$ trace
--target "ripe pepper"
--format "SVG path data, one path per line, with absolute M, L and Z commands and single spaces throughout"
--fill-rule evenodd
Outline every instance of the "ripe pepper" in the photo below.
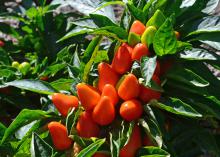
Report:
M 130 56 L 131 56 L 133 49 L 133 48 L 126 43 L 123 43 L 122 46 L 126 47 L 129 52 Z
M 136 124 L 133 130 L 129 140 L 127 144 L 120 150 L 120 153 L 119 157 L 135 157 L 137 151 L 142 145 L 141 134 L 140 129 Z
M 98 67 L 99 78 L 98 83 L 98 87 L 100 91 L 103 91 L 103 89 L 106 84 L 110 84 L 114 86 L 116 85 L 118 80 L 119 80 L 119 75 L 113 70 L 109 64 L 103 62 L 99 64 Z
M 71 147 L 73 141 L 68 137 L 67 128 L 65 126 L 58 122 L 51 122 L 48 124 L 48 128 L 54 145 L 57 150 L 65 150 L 69 148 L 70 148 L 70 145 Z
M 133 62 L 135 60 L 140 61 L 140 59 L 144 56 L 150 56 L 150 52 L 148 48 L 145 44 L 140 43 L 138 44 L 134 47 L 134 48 L 132 52 L 132 55 L 131 55 Z
M 145 103 L 147 103 L 151 101 L 149 100 L 156 99 L 156 100 L 160 99 L 161 95 L 162 94 L 158 91 L 156 91 L 152 89 L 146 87 L 142 85 L 140 87 L 140 93 L 139 98 Z M 158 77 L 155 75 L 153 75 L 152 80 L 154 81 L 159 85 L 160 85 L 160 81 Z
M 144 24 L 137 20 L 135 20 L 132 25 L 129 32 L 132 32 L 138 34 L 138 35 L 142 35 L 144 32 L 146 28 Z
M 123 102 L 120 108 L 120 114 L 122 118 L 128 121 L 136 120 L 136 119 L 140 118 L 143 112 L 143 108 L 141 102 L 135 99 L 131 99 L 133 100 L 130 100 Z
M 130 100 L 135 98 L 138 97 L 140 89 L 140 86 L 138 81 L 135 75 L 131 74 L 127 74 L 129 75 L 125 75 L 123 79 L 119 81 L 118 88 L 118 93 L 119 97 L 123 99 L 124 100 Z
M 78 106 L 78 98 L 74 96 L 67 95 L 60 93 L 54 93 L 52 96 L 52 101 L 54 105 L 55 105 L 57 109 L 61 114 L 62 116 L 66 117 L 70 108 L 77 108 Z
M 118 49 L 117 52 L 116 52 L 111 65 L 114 70 L 119 74 L 123 74 L 129 71 L 132 64 L 132 60 L 129 52 L 127 47 L 125 45 L 121 45 Z
M 101 98 L 99 102 L 95 107 L 92 114 L 93 120 L 100 125 L 107 125 L 109 124 L 114 120 L 115 116 L 115 109 L 113 104 L 110 98 L 106 96 L 105 96 L 101 97 Z
M 103 89 L 101 97 L 106 96 L 108 96 L 114 106 L 118 103 L 119 99 L 118 94 L 115 88 L 115 87 L 110 84 L 106 84 Z
M 77 123 L 76 128 L 78 135 L 85 138 L 98 137 L 100 132 L 100 129 L 98 125 L 93 121 L 92 116 L 90 112 L 84 111 L 86 112 L 81 113 L 81 114 Z
M 100 97 L 101 97 L 99 92 L 93 87 L 89 85 L 87 85 L 83 83 L 79 83 L 76 87 L 78 96 L 81 103 L 85 110 L 91 110 L 96 106 L 100 99 Z

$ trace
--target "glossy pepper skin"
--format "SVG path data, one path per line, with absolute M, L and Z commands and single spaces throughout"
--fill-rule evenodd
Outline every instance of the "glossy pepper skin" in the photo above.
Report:
M 111 65 L 114 70 L 115 71 L 119 74 L 123 74 L 129 71 L 132 64 L 132 61 L 131 56 L 128 49 L 125 45 L 121 45 L 116 52 L 112 61 L 112 64 Z
M 76 128 L 78 135 L 85 138 L 98 137 L 100 132 L 100 129 L 98 125 L 93 121 L 92 114 L 90 112 L 86 112 L 86 111 L 82 113 L 81 114 L 77 123 Z
M 139 98 L 145 103 L 147 103 L 151 101 L 149 100 L 156 99 L 156 100 L 160 99 L 161 95 L 161 92 L 153 90 L 149 88 L 145 87 L 142 85 L 140 87 L 140 93 Z M 159 85 L 160 85 L 160 81 L 158 77 L 155 75 L 153 75 L 152 79 Z
M 141 135 L 140 128 L 136 125 L 133 130 L 130 138 L 128 143 L 120 150 L 120 154 L 119 157 L 135 157 L 137 150 L 142 146 Z
M 119 97 L 124 100 L 130 100 L 135 98 L 138 97 L 140 90 L 140 86 L 138 81 L 135 75 L 134 75 L 130 73 L 131 74 L 126 75 L 123 79 L 122 81 L 119 81 L 118 92 Z
M 132 47 L 126 43 L 123 43 L 122 45 L 123 47 L 124 45 L 125 49 L 126 47 L 129 52 L 130 56 L 131 56 L 133 49 L 133 47 Z
M 135 34 L 142 35 L 143 34 L 146 28 L 146 26 L 144 24 L 137 20 L 135 20 L 132 25 L 130 29 L 130 32 L 137 33 Z
M 105 96 L 101 97 L 101 98 L 99 102 L 95 107 L 92 114 L 93 120 L 98 124 L 104 126 L 102 125 L 107 125 L 111 123 L 114 120 L 115 116 L 115 109 L 113 104 L 110 98 L 106 96 Z
M 132 60 L 134 61 L 135 60 L 140 61 L 140 59 L 144 56 L 150 56 L 150 52 L 148 48 L 145 44 L 139 43 L 134 47 L 134 48 L 132 52 Z
M 110 84 L 106 84 L 103 89 L 101 97 L 106 96 L 108 96 L 114 106 L 118 103 L 119 99 L 117 91 L 114 86 L 113 86 Z
M 85 110 L 91 110 L 96 106 L 100 99 L 100 97 L 101 97 L 99 92 L 93 87 L 89 85 L 87 85 L 83 83 L 79 83 L 76 87 L 78 96 L 81 103 Z
M 52 101 L 55 106 L 59 112 L 60 112 L 62 116 L 66 117 L 70 108 L 77 108 L 79 103 L 78 100 L 78 98 L 74 96 L 62 94 L 63 93 L 54 93 L 52 96 Z
M 136 119 L 140 118 L 143 112 L 143 108 L 141 102 L 135 99 L 131 99 L 133 100 L 130 100 L 123 102 L 120 108 L 120 114 L 122 118 L 128 121 L 136 120 Z
M 53 142 L 54 146 L 57 150 L 65 150 L 71 147 L 73 141 L 68 137 L 67 128 L 65 126 L 58 122 L 51 122 L 48 124 L 48 128 Z
M 103 62 L 99 64 L 98 67 L 99 79 L 98 83 L 98 87 L 100 91 L 103 91 L 104 86 L 107 84 L 112 84 L 110 85 L 114 86 L 116 85 L 118 80 L 119 80 L 119 75 L 113 70 L 109 64 Z

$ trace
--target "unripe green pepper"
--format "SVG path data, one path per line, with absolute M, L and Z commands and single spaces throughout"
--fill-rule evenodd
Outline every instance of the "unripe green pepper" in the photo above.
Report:
M 30 63 L 26 62 L 24 62 L 20 64 L 18 68 L 23 75 L 26 75 L 30 69 L 31 68 Z
M 20 62 L 14 61 L 12 63 L 12 67 L 13 67 L 17 69 L 18 69 L 20 64 L 18 63 Z
M 141 38 L 141 43 L 147 45 L 149 48 L 150 46 L 153 42 L 154 37 L 157 30 L 155 26 L 151 26 L 147 27 Z
M 149 20 L 146 25 L 147 26 L 154 26 L 158 29 L 165 21 L 166 19 L 163 13 L 159 10 L 157 10 L 154 14 Z
M 128 44 L 133 47 L 134 46 L 140 42 L 140 36 L 138 34 L 131 32 L 130 31 L 128 38 Z

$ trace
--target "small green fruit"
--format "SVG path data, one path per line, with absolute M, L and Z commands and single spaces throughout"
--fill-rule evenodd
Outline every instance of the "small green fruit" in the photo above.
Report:
M 147 26 L 154 26 L 158 29 L 165 21 L 166 19 L 163 13 L 159 10 L 157 10 L 154 14 L 149 20 L 146 25 Z
M 12 62 L 12 67 L 17 68 L 18 70 L 19 64 L 20 66 L 19 62 L 15 61 Z
M 140 36 L 138 34 L 131 32 L 130 31 L 128 38 L 128 43 L 130 46 L 134 46 L 140 42 Z
M 151 26 L 147 27 L 141 38 L 141 43 L 147 45 L 149 48 L 150 46 L 153 42 L 154 37 L 157 30 L 155 26 Z
M 31 68 L 30 63 L 26 62 L 24 62 L 20 64 L 18 68 L 23 75 L 25 75 L 29 72 L 30 68 Z

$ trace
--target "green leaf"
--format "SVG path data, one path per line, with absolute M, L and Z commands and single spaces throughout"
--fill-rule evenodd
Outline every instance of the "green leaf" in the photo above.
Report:
M 112 156 L 113 157 L 119 157 L 119 153 L 121 148 L 128 143 L 129 140 L 134 127 L 134 122 L 128 123 L 124 121 L 122 121 L 120 126 L 118 127 L 117 127 L 113 124 L 115 129 L 111 132 L 110 133 L 110 148 Z
M 205 33 L 220 32 L 220 17 L 218 16 L 208 16 L 206 17 L 205 17 L 201 19 L 195 20 L 191 23 L 187 23 L 187 26 L 184 28 L 188 31 L 186 32 L 191 32 L 188 35 L 188 37 L 192 35 L 196 35 Z M 216 35 L 214 33 L 212 37 Z
M 32 134 L 31 149 L 31 156 L 34 157 L 52 157 L 53 155 L 53 148 L 43 140 L 40 136 L 35 133 Z
M 10 60 L 9 56 L 4 50 L 0 48 L 0 66 L 1 64 L 4 65 L 10 65 Z
M 3 137 L 1 143 L 2 144 L 11 136 L 20 128 L 23 126 L 28 124 L 34 121 L 35 120 L 37 120 L 50 117 L 51 116 L 47 114 L 49 113 L 39 110 L 31 110 L 25 109 L 21 111 L 16 118 L 10 125 L 5 132 Z
M 163 102 L 160 102 L 152 101 L 152 105 L 171 113 L 183 116 L 190 117 L 201 117 L 203 116 L 199 113 L 189 105 L 183 102 L 179 99 L 175 98 L 169 98 Z
M 88 80 L 88 76 L 90 72 L 90 70 L 94 61 L 98 54 L 99 45 L 100 45 L 102 38 L 102 36 L 99 36 L 97 37 L 92 40 L 84 53 L 83 59 L 84 63 L 88 63 L 85 66 L 83 74 L 83 79 L 86 83 Z
M 116 1 L 108 1 L 104 2 L 106 1 L 102 2 L 102 5 L 100 7 L 96 8 L 97 9 L 93 12 L 96 12 L 108 6 L 112 5 L 116 5 L 125 6 L 125 3 L 124 2 L 115 0 Z M 110 18 L 109 15 L 108 17 Z
M 191 44 L 187 42 L 177 41 L 177 52 L 178 52 L 186 50 L 192 49 L 192 45 Z
M 217 42 L 205 40 L 200 40 L 201 42 L 208 45 L 213 48 L 217 50 L 220 50 L 220 42 Z
M 23 146 L 26 141 L 29 140 L 29 139 L 34 131 L 38 132 L 36 131 L 40 130 L 41 127 L 45 126 L 48 122 L 48 120 L 46 119 L 42 119 L 40 120 L 35 121 L 37 122 L 34 121 L 31 123 L 35 122 L 33 126 L 31 127 L 25 135 L 26 136 L 22 136 L 24 137 L 20 140 L 18 145 L 19 149 L 22 149 Z
M 72 135 L 69 136 L 74 140 L 72 141 L 74 141 L 83 149 L 87 147 L 92 144 L 98 140 L 100 139 L 94 137 L 90 138 L 85 138 L 81 137 L 76 134 Z M 100 150 L 102 147 L 101 145 Z M 104 144 L 103 145 L 104 147 Z
M 59 91 L 62 90 L 64 90 L 69 91 L 70 89 L 71 84 L 76 81 L 72 79 L 67 79 L 61 78 L 55 81 L 51 82 L 50 81 L 50 85 L 55 89 Z
M 172 20 L 171 18 L 167 18 L 165 22 L 163 24 L 158 30 L 155 35 L 153 43 L 153 46 L 155 51 L 158 56 L 161 56 L 169 54 L 175 54 L 177 51 L 177 41 L 173 28 L 172 24 Z
M 203 13 L 210 14 L 214 13 L 216 8 L 217 8 L 219 1 L 220 0 L 209 0 L 207 4 L 206 3 L 206 7 L 202 10 Z
M 201 61 L 205 60 L 203 61 L 210 60 L 220 60 L 220 58 L 215 54 L 211 52 L 204 49 L 196 48 L 192 48 L 194 49 L 188 50 L 185 51 L 180 53 L 180 58 L 187 60 L 196 60 Z
M 144 129 L 148 136 L 153 142 L 157 144 L 157 146 L 161 148 L 163 143 L 162 134 L 159 127 L 157 123 L 154 119 L 150 118 L 145 118 L 147 119 L 140 119 L 139 122 Z
M 71 31 L 64 36 L 60 39 L 57 41 L 57 43 L 62 42 L 65 40 L 72 38 L 76 38 L 83 35 L 83 36 L 92 31 L 92 29 L 85 28 L 81 27 L 77 26 L 79 27 L 76 27 Z
M 108 54 L 108 52 L 104 50 L 100 50 L 99 52 L 98 50 L 98 53 L 94 61 L 94 63 L 99 63 L 103 61 L 109 61 Z
M 0 125 L 0 141 L 4 135 L 6 128 L 1 122 Z
M 68 134 L 74 134 L 74 132 L 73 132 L 75 128 L 74 128 L 78 118 L 81 112 L 81 110 L 80 109 L 76 110 L 74 107 L 68 114 L 66 120 L 66 125 L 68 132 Z
M 144 78 L 145 82 L 145 86 L 148 85 L 153 75 L 156 68 L 156 62 L 157 58 L 156 56 L 151 58 L 144 56 L 146 57 L 143 57 L 142 56 L 140 65 L 142 77 Z
M 97 26 L 94 22 L 90 17 L 87 17 L 83 18 L 77 19 L 72 22 L 74 25 L 86 28 L 93 29 L 97 28 Z
M 191 1 L 187 0 L 183 0 L 182 3 L 183 4 L 179 4 L 179 8 L 177 12 L 176 11 L 177 19 L 177 23 L 180 27 L 183 23 L 184 25 L 188 20 L 195 21 L 197 19 L 202 17 L 203 16 L 204 16 L 202 12 L 201 11 L 206 8 L 207 5 L 210 0 L 193 0 Z
M 105 139 L 102 139 L 98 140 L 90 145 L 84 149 L 80 151 L 80 153 L 76 156 L 79 157 L 91 157 L 94 153 L 95 155 L 95 153 L 99 148 L 100 147 L 105 143 Z
M 95 49 L 96 49 L 100 42 L 100 40 L 103 38 L 100 36 L 98 37 L 93 38 L 93 39 L 89 44 L 86 49 L 82 58 L 82 61 L 85 63 L 87 63 L 91 58 Z
M 48 95 L 53 93 L 58 91 L 54 89 L 49 83 L 37 80 L 29 80 L 23 79 L 25 80 L 16 80 L 11 82 L 5 83 L 5 86 L 11 86 L 19 88 L 26 90 L 27 90 L 41 94 L 48 94 Z
M 97 1 L 89 0 L 83 1 L 79 0 L 75 0 L 68 4 L 73 8 L 73 9 L 79 13 L 80 13 L 87 16 L 92 13 L 94 13 L 106 16 L 114 21 L 115 21 L 115 18 L 112 6 L 110 6 L 107 4 L 106 4 L 101 0 L 95 0 Z M 66 6 L 66 2 L 64 1 L 62 2 L 64 6 Z M 105 3 L 109 3 L 111 2 L 107 2 Z
M 2 82 L 12 81 L 10 80 L 15 80 L 16 78 L 16 71 L 18 70 L 9 66 L 1 66 L 0 64 L 0 74 L 1 82 L 4 81 Z
M 55 76 L 59 71 L 63 70 L 66 66 L 66 64 L 56 64 L 48 66 L 42 74 L 42 76 Z
M 188 85 L 199 87 L 204 87 L 209 86 L 209 82 L 189 69 L 183 68 L 176 68 L 166 74 L 167 77 L 172 79 L 178 81 L 182 82 Z
M 157 10 L 160 10 L 164 12 L 168 9 L 164 8 L 166 5 L 167 4 L 171 5 L 171 3 L 174 3 L 176 6 L 176 2 L 173 2 L 173 1 L 169 3 L 169 1 L 167 0 L 149 0 L 146 4 L 143 9 L 144 13 L 149 17 L 152 17 L 155 12 L 157 12 Z M 160 20 L 159 18 L 158 20 Z
M 140 64 L 138 61 L 134 61 L 132 66 L 131 69 L 131 73 L 133 73 L 136 77 L 141 78 L 139 77 L 143 77 L 141 73 Z
M 90 33 L 91 34 L 102 35 L 112 38 L 116 39 L 122 42 L 126 42 L 128 37 L 128 33 L 123 29 L 121 27 L 115 26 L 105 26 L 107 27 L 103 27 L 95 30 Z
M 127 6 L 130 12 L 131 12 L 131 16 L 132 14 L 135 18 L 136 19 L 140 21 L 145 24 L 146 22 L 146 17 L 143 11 L 135 7 L 133 3 L 130 1 L 128 1 Z
M 170 154 L 164 150 L 158 147 L 148 146 L 150 147 L 143 147 L 138 150 L 137 156 L 142 157 L 170 157 Z
M 96 14 L 90 14 L 90 16 L 94 23 L 99 27 L 114 26 L 118 26 L 113 22 L 107 17 L 102 15 Z

